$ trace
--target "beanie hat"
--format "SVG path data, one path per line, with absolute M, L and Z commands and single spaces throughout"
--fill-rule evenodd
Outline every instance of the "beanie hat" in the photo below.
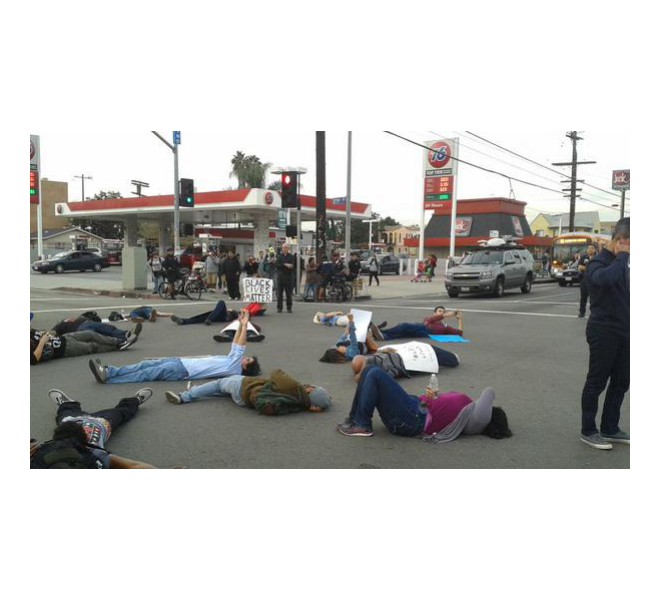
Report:
M 331 398 L 328 392 L 322 387 L 318 386 L 314 386 L 314 388 L 309 394 L 310 400 L 312 405 L 321 409 L 325 410 L 330 407 L 331 403 Z

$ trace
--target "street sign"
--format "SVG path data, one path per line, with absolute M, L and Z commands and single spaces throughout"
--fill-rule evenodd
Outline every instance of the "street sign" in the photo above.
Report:
M 181 143 L 181 132 L 179 131 L 174 131 L 173 134 L 173 141 L 174 145 L 180 145 Z
M 620 191 L 626 190 L 630 190 L 630 170 L 618 170 L 613 172 L 612 189 Z
M 281 228 L 285 228 L 287 224 L 287 210 L 279 210 L 278 213 L 278 227 Z

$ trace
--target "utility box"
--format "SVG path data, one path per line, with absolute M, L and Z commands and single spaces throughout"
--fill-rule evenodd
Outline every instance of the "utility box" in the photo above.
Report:
M 147 261 L 147 253 L 146 248 L 140 247 L 124 247 L 122 254 L 122 284 L 124 290 L 142 290 L 147 289 L 147 282 L 148 270 L 146 265 Z

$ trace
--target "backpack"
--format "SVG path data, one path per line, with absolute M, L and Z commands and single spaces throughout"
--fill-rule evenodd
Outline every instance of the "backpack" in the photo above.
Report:
M 81 314 L 81 317 L 89 321 L 100 323 L 103 321 L 96 311 L 88 311 Z
M 102 463 L 92 452 L 90 447 L 72 439 L 65 439 L 61 440 L 53 440 L 46 442 L 40 446 L 35 454 L 31 459 L 30 466 L 31 469 L 97 469 L 104 468 Z

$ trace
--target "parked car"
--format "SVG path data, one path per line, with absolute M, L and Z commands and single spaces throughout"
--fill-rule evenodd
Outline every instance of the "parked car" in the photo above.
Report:
M 104 267 L 108 266 L 106 259 L 93 252 L 76 250 L 61 252 L 48 259 L 35 261 L 32 266 L 32 270 L 44 273 L 52 271 L 56 273 L 61 273 L 65 271 L 78 271 L 83 272 L 87 270 L 92 270 L 99 273 Z
M 577 267 L 567 267 L 562 270 L 556 270 L 553 277 L 557 280 L 560 287 L 565 287 L 568 285 L 572 286 L 580 283 L 580 274 Z
M 491 240 L 488 244 L 468 253 L 459 264 L 447 269 L 444 280 L 446 289 L 450 298 L 456 298 L 461 293 L 489 292 L 496 297 L 501 297 L 505 289 L 520 288 L 523 293 L 530 293 L 534 277 L 534 259 L 530 252 L 521 246 L 500 240 Z
M 391 274 L 399 275 L 401 270 L 399 258 L 391 254 L 387 254 L 379 255 L 369 251 L 365 251 L 361 257 L 361 273 L 369 273 L 369 264 L 371 256 L 375 256 L 378 264 L 378 275 Z

